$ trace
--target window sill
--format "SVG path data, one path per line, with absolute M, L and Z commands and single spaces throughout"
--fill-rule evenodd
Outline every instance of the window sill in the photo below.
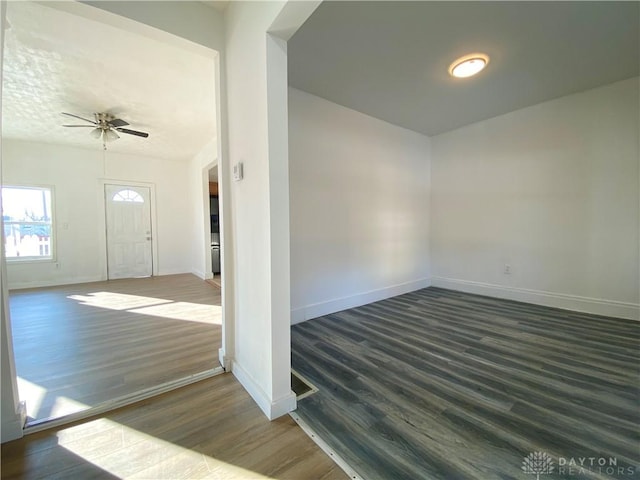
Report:
M 53 258 L 48 258 L 26 257 L 17 258 L 6 258 L 6 262 L 7 266 L 10 265 L 34 264 L 44 264 L 49 263 L 56 264 L 56 260 Z

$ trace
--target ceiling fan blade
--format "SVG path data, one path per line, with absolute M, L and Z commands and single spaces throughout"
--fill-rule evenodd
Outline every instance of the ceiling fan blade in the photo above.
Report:
M 61 125 L 64 127 L 83 127 L 96 128 L 95 125 Z
M 138 136 L 146 138 L 150 135 L 148 133 L 132 130 L 118 127 L 115 129 L 119 132 Z
M 61 112 L 64 116 L 65 115 L 79 119 L 84 121 L 89 122 L 94 125 L 98 125 L 97 124 L 95 121 L 84 118 L 71 113 Z
M 117 118 L 113 119 L 113 120 L 106 122 L 113 127 L 122 127 L 128 125 L 129 125 L 129 123 L 121 119 Z

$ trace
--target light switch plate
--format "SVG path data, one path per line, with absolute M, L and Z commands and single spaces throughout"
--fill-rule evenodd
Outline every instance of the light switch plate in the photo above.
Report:
M 239 162 L 233 166 L 233 177 L 235 181 L 239 181 L 243 179 L 243 163 Z

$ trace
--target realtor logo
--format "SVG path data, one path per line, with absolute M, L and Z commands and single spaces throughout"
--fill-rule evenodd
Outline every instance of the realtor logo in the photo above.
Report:
M 546 452 L 533 452 L 523 459 L 522 471 L 526 474 L 536 474 L 536 480 L 540 480 L 540 475 L 552 474 L 554 467 L 552 458 Z

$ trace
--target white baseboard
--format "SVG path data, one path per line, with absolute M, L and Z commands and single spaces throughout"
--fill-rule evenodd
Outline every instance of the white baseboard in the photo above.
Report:
M 189 273 L 193 273 L 198 276 L 200 276 L 200 275 L 193 272 L 189 269 L 179 268 L 174 268 L 172 269 L 162 269 L 156 272 L 154 272 L 154 276 L 159 276 L 176 275 Z
M 16 290 L 34 288 L 69 285 L 106 281 L 108 279 L 104 276 L 88 276 L 86 277 L 79 277 L 69 278 L 53 279 L 39 280 L 23 282 L 8 282 L 8 286 L 9 290 Z M 190 272 L 180 269 L 174 270 L 165 270 L 155 273 L 154 276 L 161 276 L 183 274 L 188 273 L 192 273 L 202 279 L 204 279 L 204 275 L 194 271 Z
M 297 408 L 296 397 L 295 393 L 291 390 L 289 393 L 282 397 L 273 401 L 271 404 L 271 409 L 269 417 L 270 420 L 276 419 L 293 411 Z
M 205 280 L 207 279 L 206 274 L 207 273 L 197 270 L 193 269 L 189 272 L 192 274 L 203 280 Z
M 283 397 L 272 401 L 269 397 L 246 370 L 236 360 L 232 364 L 232 372 L 245 389 L 251 396 L 266 416 L 272 420 L 288 413 L 296 409 L 296 401 L 295 394 L 291 391 Z
M 296 324 L 311 319 L 378 301 L 395 296 L 425 288 L 431 285 L 431 278 L 421 279 L 350 296 L 309 305 L 291 310 L 291 323 Z
M 203 280 L 213 279 L 211 278 L 215 277 L 211 271 L 205 272 L 199 270 L 193 269 L 189 272 Z
M 38 288 L 54 286 L 68 285 L 97 282 L 106 280 L 106 278 L 102 276 L 92 276 L 88 277 L 80 277 L 57 279 L 38 280 L 25 282 L 9 282 L 9 290 L 16 290 L 32 288 Z
M 434 276 L 431 281 L 433 286 L 454 290 L 535 304 L 569 310 L 613 317 L 635 320 L 640 320 L 640 304 L 607 300 L 579 296 L 506 286 Z
M 2 422 L 1 427 L 1 443 L 3 443 L 18 439 L 23 437 L 23 427 L 21 423 L 19 417 L 10 421 L 6 421 Z
M 3 421 L 1 425 L 1 437 L 0 442 L 3 443 L 21 438 L 23 437 L 24 433 L 23 429 L 27 418 L 26 406 L 26 402 L 20 402 L 18 409 L 18 411 L 13 418 Z
M 222 367 L 225 371 L 230 372 L 232 371 L 232 359 L 226 355 L 224 348 L 219 348 L 218 353 L 219 362 Z

